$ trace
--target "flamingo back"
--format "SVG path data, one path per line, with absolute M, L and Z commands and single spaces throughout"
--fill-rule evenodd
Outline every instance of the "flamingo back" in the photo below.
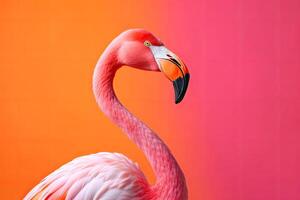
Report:
M 93 154 L 77 158 L 64 165 L 45 178 L 35 187 L 28 193 L 24 200 L 95 200 L 111 200 L 115 199 L 122 200 L 130 200 L 150 199 L 152 195 L 149 185 L 144 175 L 136 163 L 134 163 L 125 156 L 118 153 L 112 153 L 100 152 L 102 153 Z

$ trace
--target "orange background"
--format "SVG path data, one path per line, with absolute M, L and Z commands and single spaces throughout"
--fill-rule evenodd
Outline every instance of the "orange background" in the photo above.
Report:
M 154 1 L 137 1 L 99 1 L 80 3 L 73 1 L 2 1 L 0 11 L 0 130 L 1 134 L 0 149 L 0 199 L 20 199 L 45 176 L 63 164 L 78 156 L 103 151 L 123 153 L 140 164 L 144 172 L 153 183 L 154 179 L 151 169 L 142 153 L 99 110 L 95 102 L 91 88 L 91 81 L 93 69 L 98 57 L 112 39 L 121 32 L 129 28 L 142 27 L 151 31 L 163 39 L 164 35 L 159 22 L 159 12 L 153 10 L 153 4 L 158 3 Z M 177 108 L 174 103 L 172 86 L 162 74 L 139 71 L 125 67 L 118 72 L 115 84 L 116 92 L 123 103 L 133 112 L 160 134 L 163 139 L 167 142 L 179 161 L 185 165 L 183 153 L 176 149 L 177 144 L 181 137 L 171 133 L 175 131 L 172 125 L 176 117 L 170 116 L 172 112 L 176 113 Z

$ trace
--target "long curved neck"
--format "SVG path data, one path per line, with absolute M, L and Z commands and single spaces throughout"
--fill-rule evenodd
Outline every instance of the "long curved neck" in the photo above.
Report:
M 168 148 L 160 138 L 147 126 L 132 114 L 120 103 L 115 94 L 113 88 L 113 80 L 116 72 L 122 65 L 118 61 L 115 53 L 112 53 L 117 50 L 110 46 L 101 56 L 95 68 L 93 80 L 93 90 L 98 104 L 104 113 L 127 134 L 130 139 L 142 150 L 150 163 L 156 176 L 156 184 L 152 187 L 157 199 L 166 199 L 179 200 L 187 198 L 187 193 L 184 175 L 181 170 L 175 159 L 172 155 Z

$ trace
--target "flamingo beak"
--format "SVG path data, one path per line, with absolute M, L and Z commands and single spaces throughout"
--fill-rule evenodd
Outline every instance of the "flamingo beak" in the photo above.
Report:
M 175 94 L 175 103 L 177 104 L 181 102 L 185 95 L 187 89 L 190 76 L 187 68 L 185 65 L 178 56 L 163 46 L 150 46 L 150 48 L 152 52 L 160 70 L 160 71 L 164 73 L 168 79 L 172 81 L 173 83 Z

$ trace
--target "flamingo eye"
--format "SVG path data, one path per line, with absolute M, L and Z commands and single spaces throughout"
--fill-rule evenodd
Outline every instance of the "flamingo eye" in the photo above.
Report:
M 148 47 L 152 45 L 149 41 L 146 40 L 144 43 L 144 45 Z

